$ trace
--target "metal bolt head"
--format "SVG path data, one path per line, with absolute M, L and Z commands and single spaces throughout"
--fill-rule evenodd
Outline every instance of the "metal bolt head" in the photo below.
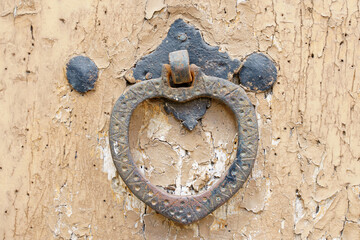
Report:
M 178 35 L 178 39 L 183 42 L 187 40 L 187 35 L 185 33 L 181 33 Z
M 98 78 L 98 68 L 94 62 L 89 58 L 85 56 L 76 56 L 71 58 L 66 65 L 66 77 L 71 86 L 77 91 L 83 93 L 93 89 L 95 83 Z
M 249 90 L 257 92 L 261 92 L 269 90 L 273 85 L 277 78 L 277 70 L 275 65 L 273 61 L 265 55 L 261 53 L 253 53 L 247 57 L 244 63 L 239 72 L 240 84 Z

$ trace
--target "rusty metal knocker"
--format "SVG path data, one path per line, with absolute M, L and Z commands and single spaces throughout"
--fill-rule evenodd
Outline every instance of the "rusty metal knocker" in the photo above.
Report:
M 164 64 L 161 78 L 141 82 L 131 86 L 117 101 L 113 109 L 110 122 L 110 135 L 109 133 L 111 151 L 115 166 L 120 175 L 133 194 L 152 208 L 166 217 L 183 224 L 189 224 L 206 216 L 230 199 L 242 186 L 250 174 L 257 154 L 258 136 L 257 122 L 254 108 L 243 89 L 239 86 L 229 81 L 220 78 L 203 75 L 196 65 L 189 66 L 189 58 L 186 50 L 181 50 L 169 54 L 170 65 Z M 200 97 L 207 97 L 217 99 L 227 105 L 232 111 L 236 118 L 238 130 L 238 143 L 236 157 L 226 171 L 210 189 L 205 192 L 195 195 L 181 196 L 170 194 L 150 183 L 139 170 L 133 160 L 129 147 L 129 127 L 131 115 L 136 107 L 146 99 L 157 98 L 163 98 L 178 102 L 185 102 Z

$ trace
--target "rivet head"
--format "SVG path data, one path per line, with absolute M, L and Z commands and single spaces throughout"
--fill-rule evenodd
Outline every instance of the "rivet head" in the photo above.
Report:
M 178 39 L 183 42 L 187 40 L 187 35 L 185 33 L 181 33 L 178 35 Z
M 66 65 L 66 77 L 70 85 L 77 91 L 81 93 L 84 93 L 88 91 L 93 89 L 95 83 L 98 78 L 98 68 L 94 62 L 89 58 L 85 56 L 76 56 L 71 58 Z
M 239 72 L 240 84 L 251 91 L 260 92 L 266 91 L 270 89 L 274 84 L 277 78 L 277 70 L 275 65 L 273 61 L 265 55 L 261 53 L 253 53 L 246 58 L 244 63 Z

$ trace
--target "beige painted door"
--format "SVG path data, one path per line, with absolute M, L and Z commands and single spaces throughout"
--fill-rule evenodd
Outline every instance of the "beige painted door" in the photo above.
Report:
M 119 1 L 101 0 L 51 0 L 1 0 L 0 5 L 0 173 L 0 239 L 351 239 L 360 239 L 360 36 L 360 2 L 353 0 L 298 1 L 294 0 L 212 0 L 208 1 L 136 0 Z M 253 52 L 260 51 L 274 58 L 278 68 L 278 80 L 271 94 L 247 93 L 257 110 L 260 135 L 258 156 L 251 175 L 243 188 L 229 202 L 201 221 L 185 227 L 173 223 L 152 210 L 131 194 L 117 174 L 112 163 L 107 137 L 112 107 L 127 85 L 124 75 L 139 59 L 154 50 L 166 35 L 171 24 L 179 17 L 200 29 L 206 42 L 228 52 L 231 57 L 241 59 Z M 160 186 L 182 192 L 200 191 L 222 173 L 233 156 L 236 130 L 231 113 L 221 104 L 214 102 L 198 127 L 191 133 L 185 132 L 173 117 L 166 114 L 158 101 L 148 101 L 137 109 L 131 129 L 132 150 L 149 179 Z M 83 94 L 72 91 L 64 75 L 64 67 L 69 58 L 79 54 L 88 55 L 101 70 L 93 91 Z

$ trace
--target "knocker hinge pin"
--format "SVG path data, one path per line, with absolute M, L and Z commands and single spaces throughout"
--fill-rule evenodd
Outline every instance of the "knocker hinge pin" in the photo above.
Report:
M 189 58 L 188 51 L 186 50 L 179 50 L 181 51 L 177 51 L 169 53 L 169 60 L 171 71 L 169 82 L 172 87 L 186 87 L 190 86 L 193 81 L 193 75 L 194 75 L 191 71 L 189 62 Z

